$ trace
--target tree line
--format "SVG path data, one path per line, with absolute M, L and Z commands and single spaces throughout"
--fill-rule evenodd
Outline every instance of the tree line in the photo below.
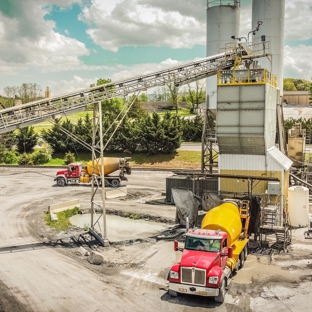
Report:
M 180 147 L 182 141 L 201 141 L 203 122 L 201 116 L 196 116 L 192 119 L 180 117 L 176 114 L 168 111 L 162 116 L 156 112 L 149 114 L 144 107 L 143 101 L 145 100 L 144 96 L 133 96 L 125 103 L 123 99 L 117 98 L 102 102 L 103 139 L 106 152 L 143 153 L 149 155 L 174 153 L 176 149 Z M 87 113 L 84 118 L 79 118 L 76 124 L 67 119 L 55 119 L 52 126 L 46 130 L 42 130 L 40 134 L 35 132 L 35 128 L 33 126 L 10 132 L 0 136 L 0 163 L 38 164 L 47 162 L 53 153 L 69 153 L 90 152 L 89 148 L 92 144 L 92 126 L 93 122 L 89 113 Z M 33 148 L 38 144 L 45 145 L 38 149 Z M 127 112 L 121 121 L 120 116 L 126 112 Z M 97 143 L 100 139 L 97 134 L 96 141 Z M 82 146 L 79 141 L 86 142 Z

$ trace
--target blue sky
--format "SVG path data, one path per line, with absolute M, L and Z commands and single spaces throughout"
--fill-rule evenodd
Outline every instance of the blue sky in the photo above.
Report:
M 0 0 L 0 92 L 4 94 L 3 89 L 7 86 L 19 86 L 23 83 L 37 83 L 44 89 L 49 86 L 54 96 L 87 87 L 101 78 L 121 79 L 157 70 L 173 65 L 205 56 L 206 26 L 206 0 L 181 0 L 177 1 L 159 0 Z M 312 73 L 312 5 L 311 0 L 286 0 L 284 77 L 303 78 L 311 81 Z M 252 0 L 241 0 L 241 35 L 245 36 L 251 29 L 251 8 Z

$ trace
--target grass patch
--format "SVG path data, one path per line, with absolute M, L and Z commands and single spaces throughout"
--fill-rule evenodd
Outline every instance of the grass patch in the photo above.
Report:
M 70 217 L 79 213 L 80 211 L 81 210 L 77 207 L 74 207 L 76 208 L 70 210 L 66 210 L 61 212 L 56 213 L 58 220 L 56 220 L 52 221 L 49 213 L 46 214 L 44 218 L 46 222 L 47 225 L 58 230 L 64 231 L 65 230 L 70 226 L 72 225 L 69 220 Z
M 132 213 L 125 212 L 121 215 L 124 217 L 125 217 L 135 220 L 139 220 L 144 218 L 144 216 L 145 215 L 141 214 Z

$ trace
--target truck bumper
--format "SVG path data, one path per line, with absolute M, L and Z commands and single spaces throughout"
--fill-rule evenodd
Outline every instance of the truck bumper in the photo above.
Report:
M 209 288 L 200 286 L 183 284 L 173 283 L 169 282 L 169 289 L 175 291 L 179 293 L 182 293 L 194 295 L 209 297 L 214 297 L 219 295 L 219 289 L 217 288 Z

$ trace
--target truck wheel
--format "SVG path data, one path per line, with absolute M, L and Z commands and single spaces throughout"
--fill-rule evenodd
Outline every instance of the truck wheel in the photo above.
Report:
M 221 283 L 221 285 L 219 291 L 219 295 L 214 298 L 216 302 L 223 303 L 225 298 L 225 280 L 223 279 Z
M 111 185 L 114 187 L 119 187 L 120 185 L 120 181 L 116 179 L 115 179 L 111 181 Z
M 57 180 L 57 185 L 59 186 L 63 186 L 61 187 L 65 186 L 65 179 L 64 178 L 60 178 L 58 179 Z
M 177 297 L 178 296 L 178 292 L 174 291 L 170 289 L 169 288 L 168 292 L 171 297 Z
M 243 249 L 239 256 L 240 263 L 239 266 L 240 269 L 243 268 L 245 260 L 245 253 Z
M 245 246 L 244 251 L 244 259 L 246 262 L 248 255 L 248 250 L 247 246 Z

